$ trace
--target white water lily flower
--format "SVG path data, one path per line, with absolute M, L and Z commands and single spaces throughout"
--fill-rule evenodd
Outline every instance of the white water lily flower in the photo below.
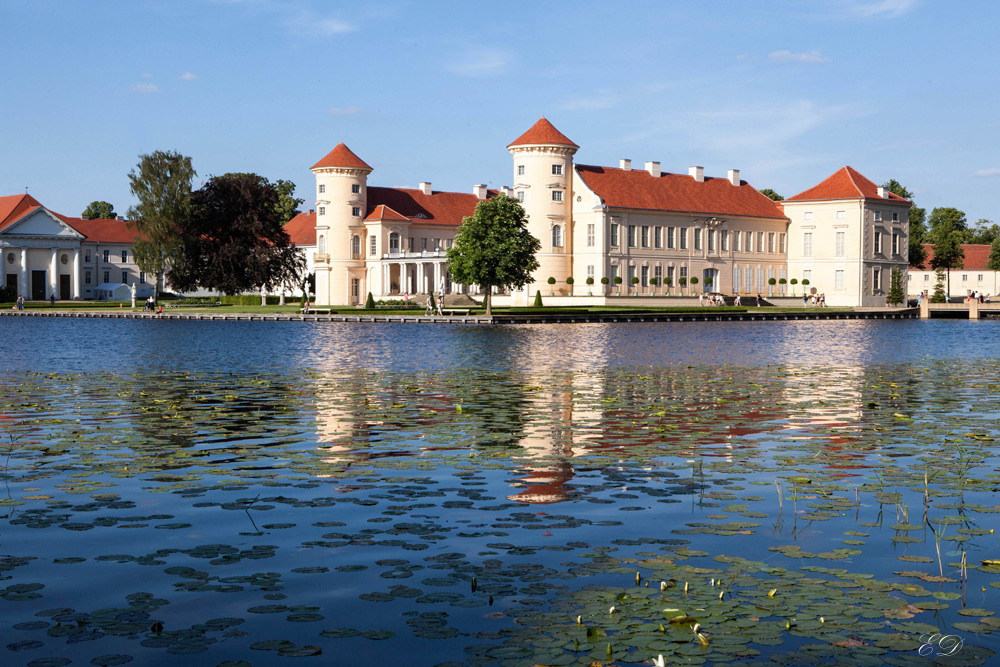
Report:
M 615 606 L 611 606 L 609 609 L 609 614 L 614 614 L 616 610 L 616 608 Z
M 660 654 L 652 661 L 654 666 L 655 667 L 666 667 L 666 663 L 664 658 L 662 654 Z

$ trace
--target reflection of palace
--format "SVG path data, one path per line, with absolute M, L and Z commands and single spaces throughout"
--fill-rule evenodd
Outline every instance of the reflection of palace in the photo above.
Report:
M 690 167 L 687 173 L 667 173 L 653 160 L 634 170 L 630 160 L 621 160 L 618 167 L 589 166 L 573 162 L 579 147 L 544 118 L 507 146 L 513 160 L 513 185 L 499 190 L 520 200 L 528 215 L 529 231 L 542 242 L 533 283 L 509 296 L 512 304 L 524 304 L 538 290 L 564 297 L 594 293 L 598 302 L 605 297 L 600 278 L 623 279 L 622 294 L 635 283 L 640 294 L 663 294 L 669 280 L 671 294 L 704 290 L 734 294 L 786 294 L 793 278 L 825 292 L 829 305 L 884 305 L 892 269 L 898 269 L 906 280 L 909 202 L 881 188 L 850 167 L 843 167 L 818 185 L 776 204 L 747 183 L 734 168 L 724 177 L 706 176 L 702 167 Z M 445 256 L 464 217 L 472 214 L 477 202 L 499 193 L 475 184 L 470 194 L 434 191 L 428 181 L 413 189 L 369 186 L 368 177 L 374 169 L 341 143 L 312 167 L 316 180 L 316 208 L 289 223 L 303 233 L 296 240 L 307 245 L 317 277 L 318 304 L 359 304 L 368 292 L 379 298 L 439 290 L 476 293 L 475 286 L 452 285 Z

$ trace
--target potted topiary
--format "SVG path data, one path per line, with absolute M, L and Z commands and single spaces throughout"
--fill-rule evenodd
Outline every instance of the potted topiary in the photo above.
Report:
M 572 287 L 574 283 L 574 277 L 570 276 L 566 278 L 566 283 L 568 286 L 569 295 L 573 296 Z
M 617 290 L 617 295 L 621 296 L 621 290 L 620 285 L 622 284 L 623 280 L 621 276 L 615 276 L 614 280 L 614 284 L 616 285 L 618 292 Z
M 692 284 L 692 289 L 693 293 L 697 293 L 697 287 L 696 287 L 699 281 L 698 277 L 697 276 L 693 276 L 689 278 L 690 282 L 691 286 Z
M 588 296 L 592 296 L 592 286 L 594 285 L 595 281 L 593 277 L 589 277 L 586 279 L 586 283 L 588 286 Z
M 777 281 L 774 277 L 770 277 L 768 280 L 769 289 L 768 287 L 768 295 L 773 297 L 774 287 L 777 283 Z
M 650 279 L 650 285 L 651 287 L 650 292 L 650 296 L 655 296 L 655 289 L 660 282 L 658 278 L 654 277 Z
M 801 282 L 804 288 L 805 293 L 806 289 L 810 284 L 810 280 L 808 279 L 803 279 Z
M 713 278 L 711 277 L 706 277 L 705 279 L 706 291 L 711 292 L 711 288 L 713 283 Z
M 556 279 L 553 277 L 548 277 L 547 282 L 550 286 L 550 296 L 554 296 L 554 287 L 553 287 L 556 283 Z
M 792 278 L 791 280 L 790 278 L 790 283 L 792 286 L 792 295 L 794 298 L 795 294 L 795 287 L 798 283 L 798 281 L 796 278 Z
M 680 296 L 684 296 L 684 292 L 687 282 L 687 277 L 681 276 L 678 280 L 680 291 Z
M 671 287 L 672 287 L 673 279 L 669 277 L 667 277 L 664 281 L 664 283 L 666 287 L 666 295 L 669 296 Z
M 602 291 L 605 296 L 607 296 L 607 286 L 610 282 L 610 280 L 607 276 L 603 276 L 600 280 L 602 286 Z
M 631 278 L 631 284 L 633 288 L 633 295 L 638 297 L 638 285 L 640 281 L 636 275 Z
M 779 293 L 783 296 L 784 296 L 784 292 L 785 290 L 784 285 L 786 285 L 787 281 L 784 277 L 778 279 L 778 282 L 781 287 L 779 291 Z

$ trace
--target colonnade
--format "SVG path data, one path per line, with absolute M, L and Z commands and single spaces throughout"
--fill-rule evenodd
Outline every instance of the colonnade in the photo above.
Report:
M 81 261 L 79 248 L 71 248 L 49 247 L 50 253 L 48 264 L 45 270 L 47 275 L 46 288 L 44 298 L 49 299 L 53 297 L 59 299 L 63 296 L 59 294 L 59 251 L 72 252 L 72 269 L 68 274 L 70 278 L 70 299 L 81 299 L 80 283 Z M 8 265 L 7 256 L 12 252 L 19 254 L 17 287 L 19 296 L 27 300 L 32 299 L 29 265 L 28 258 L 29 250 L 42 248 L 27 246 L 18 247 L 6 246 L 3 250 L 3 262 L 4 270 L 2 276 L 5 285 L 9 274 L 7 270 Z

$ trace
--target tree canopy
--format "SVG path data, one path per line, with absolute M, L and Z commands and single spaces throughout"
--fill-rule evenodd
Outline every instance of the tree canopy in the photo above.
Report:
M 141 155 L 137 167 L 129 172 L 130 190 L 139 202 L 128 210 L 128 226 L 137 232 L 133 247 L 135 261 L 141 270 L 156 276 L 156 293 L 163 292 L 163 275 L 170 261 L 177 255 L 180 244 L 180 236 L 175 224 L 187 219 L 190 211 L 191 182 L 196 175 L 190 158 L 171 151 L 156 151 L 150 154 Z
M 80 216 L 89 219 L 115 219 L 117 215 L 114 210 L 114 207 L 110 202 L 96 200 L 89 203 Z
M 991 245 L 991 250 L 988 259 L 987 268 L 996 271 L 1000 270 L 1000 236 L 997 236 L 993 241 Z
M 485 302 L 487 315 L 492 314 L 491 291 L 496 287 L 511 289 L 524 286 L 531 281 L 531 275 L 539 266 L 535 256 L 541 246 L 540 241 L 531 235 L 527 228 L 527 219 L 524 210 L 516 199 L 501 194 L 490 199 L 479 202 L 472 216 L 464 218 L 457 232 L 453 246 L 447 250 L 449 269 L 453 279 L 459 283 L 480 285 L 486 295 Z
M 784 197 L 772 189 L 770 188 L 765 188 L 758 191 L 774 201 L 783 201 Z
M 965 213 L 955 208 L 934 208 L 928 220 L 930 227 L 929 237 L 933 245 L 934 255 L 930 262 L 932 269 L 950 269 L 963 267 L 964 252 L 961 245 L 967 228 Z M 950 271 L 946 271 L 947 290 L 945 294 L 950 294 Z
M 278 199 L 275 208 L 280 224 L 284 225 L 301 212 L 297 207 L 304 203 L 304 199 L 294 197 L 294 192 L 297 186 L 291 181 L 279 179 L 272 184 L 277 191 Z M 256 174 L 244 172 L 230 172 L 223 175 L 229 177 L 238 177 L 247 176 L 255 178 L 262 178 Z
M 181 237 L 180 251 L 168 271 L 169 280 L 180 290 L 202 288 L 220 291 L 228 295 L 264 288 L 269 290 L 286 285 L 298 284 L 305 261 L 283 228 L 278 212 L 279 192 L 266 178 L 253 174 L 227 174 L 209 179 L 204 186 L 191 194 L 190 215 L 176 223 Z
M 914 194 L 893 178 L 881 186 L 891 192 L 910 201 L 912 205 L 909 211 L 908 250 L 908 261 L 911 266 L 922 266 L 926 260 L 926 254 L 922 245 L 927 242 L 925 221 L 926 217 L 926 210 L 913 204 Z

